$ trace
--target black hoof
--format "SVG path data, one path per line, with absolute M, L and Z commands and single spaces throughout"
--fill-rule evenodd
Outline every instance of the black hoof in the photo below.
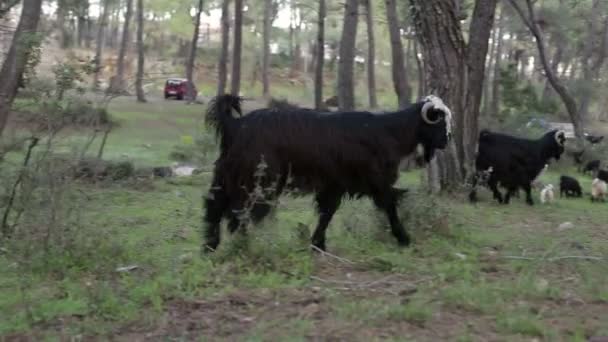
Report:
M 326 251 L 326 247 L 325 242 L 313 242 L 311 247 L 313 251 L 318 252 L 324 252 Z

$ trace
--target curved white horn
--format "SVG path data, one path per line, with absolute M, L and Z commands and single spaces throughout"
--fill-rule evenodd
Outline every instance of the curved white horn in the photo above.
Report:
M 426 123 L 431 124 L 437 124 L 440 120 L 440 118 L 434 121 L 430 120 L 427 115 L 428 110 L 434 107 L 434 103 L 429 101 L 430 102 L 425 103 L 422 108 L 421 113 L 422 118 Z
M 558 145 L 563 146 L 563 141 L 562 143 L 561 139 L 565 138 L 565 132 L 562 130 L 560 130 L 556 132 L 554 136 L 555 140 L 556 141 Z

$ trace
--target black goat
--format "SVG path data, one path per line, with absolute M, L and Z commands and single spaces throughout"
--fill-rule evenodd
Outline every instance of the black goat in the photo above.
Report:
M 586 140 L 590 143 L 593 144 L 597 144 L 601 142 L 603 140 L 604 136 L 596 136 L 585 133 L 584 135 Z
M 608 183 L 608 170 L 598 169 L 596 176 L 596 178 L 597 178 L 607 183 Z
M 533 205 L 531 193 L 532 183 L 543 169 L 551 158 L 559 159 L 564 150 L 565 135 L 563 131 L 553 130 L 543 135 L 540 139 L 534 140 L 519 138 L 508 135 L 482 130 L 479 136 L 479 144 L 476 165 L 477 174 L 473 177 L 473 187 L 469 197 L 471 202 L 477 202 L 476 189 L 480 173 L 492 168 L 487 183 L 492 192 L 495 199 L 500 203 L 509 203 L 510 197 L 521 187 L 526 193 L 526 201 L 529 205 Z M 499 184 L 508 190 L 504 198 L 498 189 Z
M 582 197 L 582 189 L 580 183 L 574 178 L 563 174 L 560 178 L 560 198 L 565 194 L 566 197 Z
M 591 160 L 593 161 L 589 161 L 582 170 L 583 174 L 585 174 L 588 172 L 592 174 L 600 169 L 600 160 Z
M 451 133 L 452 114 L 438 97 L 430 96 L 406 109 L 391 113 L 347 112 L 327 113 L 304 109 L 283 110 L 259 109 L 241 117 L 240 97 L 223 94 L 212 101 L 206 115 L 207 124 L 214 128 L 220 140 L 220 155 L 216 163 L 211 187 L 206 202 L 206 237 L 205 248 L 214 251 L 220 242 L 220 221 L 225 217 L 229 219 L 228 230 L 234 232 L 251 220 L 255 223 L 263 219 L 271 209 L 269 202 L 277 197 L 287 188 L 299 193 L 314 193 L 320 220 L 312 238 L 312 245 L 325 250 L 325 231 L 344 196 L 354 197 L 369 196 L 388 217 L 393 235 L 401 246 L 411 242 L 397 215 L 396 204 L 404 191 L 393 187 L 397 179 L 400 160 L 414 151 L 417 145 L 422 145 L 427 163 L 434 155 L 435 150 L 445 148 Z M 260 194 L 256 189 L 271 189 L 252 199 L 251 193 Z M 248 210 L 248 215 L 240 215 L 244 210 Z

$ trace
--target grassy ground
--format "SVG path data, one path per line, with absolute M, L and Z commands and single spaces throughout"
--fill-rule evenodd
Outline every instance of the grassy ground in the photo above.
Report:
M 309 252 L 308 238 L 316 222 L 310 198 L 283 198 L 273 217 L 261 227 L 252 228 L 247 238 L 225 234 L 223 243 L 215 255 L 199 257 L 201 197 L 209 185 L 209 172 L 187 179 L 159 180 L 140 188 L 129 184 L 75 185 L 82 194 L 80 226 L 84 227 L 72 237 L 86 247 L 38 260 L 31 254 L 0 253 L 0 339 L 28 340 L 81 338 L 131 340 L 381 340 L 457 341 L 518 340 L 583 341 L 592 336 L 608 336 L 608 211 L 605 204 L 592 204 L 587 198 L 566 200 L 530 208 L 517 198 L 509 207 L 493 203 L 489 192 L 481 192 L 482 201 L 476 206 L 468 204 L 463 194 L 444 198 L 431 198 L 415 193 L 420 181 L 418 172 L 403 174 L 400 182 L 414 191 L 399 209 L 415 240 L 408 250 L 397 247 L 382 216 L 365 200 L 345 203 L 332 222 L 328 234 L 329 256 Z M 114 159 L 129 158 L 139 165 L 167 165 L 172 147 L 197 134 L 204 106 L 158 100 L 138 106 L 129 99 L 119 99 L 109 109 L 122 125 L 110 135 L 105 157 Z M 559 174 L 556 170 L 542 177 L 556 185 Z M 74 133 L 64 143 L 80 143 L 83 138 Z M 118 272 L 117 267 L 136 266 L 132 271 Z M 582 178 L 586 190 L 591 179 Z M 559 226 L 570 221 L 571 227 Z

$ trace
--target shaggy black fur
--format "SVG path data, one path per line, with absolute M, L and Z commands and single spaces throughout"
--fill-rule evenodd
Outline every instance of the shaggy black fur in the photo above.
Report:
M 392 188 L 398 176 L 398 168 L 400 160 L 414 151 L 418 144 L 423 145 L 426 162 L 433 157 L 435 149 L 444 149 L 448 141 L 446 113 L 432 105 L 428 112 L 428 119 L 437 123 L 431 124 L 422 119 L 421 112 L 425 102 L 419 102 L 404 110 L 382 114 L 374 114 L 367 112 L 345 112 L 329 113 L 297 108 L 281 110 L 273 109 L 260 109 L 241 117 L 240 98 L 230 95 L 222 95 L 212 101 L 206 115 L 207 123 L 215 129 L 220 140 L 220 156 L 216 162 L 212 185 L 206 200 L 206 249 L 214 251 L 220 242 L 220 221 L 225 217 L 229 219 L 228 230 L 233 232 L 243 225 L 244 218 L 238 214 L 248 207 L 250 219 L 255 223 L 263 219 L 270 211 L 269 201 L 280 195 L 286 187 L 300 193 L 314 193 L 319 215 L 319 221 L 311 242 L 320 249 L 325 249 L 325 230 L 344 197 L 370 196 L 376 205 L 387 214 L 394 235 L 400 245 L 409 245 L 410 239 L 397 215 L 396 204 L 405 190 Z M 264 192 L 261 199 L 251 199 L 250 195 L 258 185 L 271 191 Z
M 479 137 L 479 149 L 476 161 L 476 168 L 478 172 L 488 170 L 491 166 L 493 170 L 487 182 L 496 200 L 500 203 L 508 203 L 512 195 L 521 187 L 526 193 L 526 201 L 529 205 L 533 205 L 531 193 L 531 183 L 543 169 L 551 158 L 559 159 L 564 150 L 565 134 L 554 129 L 539 139 L 534 140 L 519 138 L 508 135 L 482 130 Z M 475 202 L 477 198 L 476 194 L 477 176 L 473 179 L 473 188 L 469 196 L 470 202 Z M 508 190 L 504 200 L 498 188 L 499 183 Z M 556 134 L 561 143 L 556 142 Z
M 583 174 L 585 174 L 588 172 L 592 174 L 600 169 L 600 160 L 591 160 L 593 161 L 589 161 L 582 170 Z
M 560 178 L 560 196 L 561 198 L 565 193 L 566 197 L 582 197 L 582 189 L 578 181 L 574 178 L 563 174 Z
M 600 169 L 597 172 L 596 178 L 597 178 L 603 181 L 608 183 L 608 170 L 604 170 Z

